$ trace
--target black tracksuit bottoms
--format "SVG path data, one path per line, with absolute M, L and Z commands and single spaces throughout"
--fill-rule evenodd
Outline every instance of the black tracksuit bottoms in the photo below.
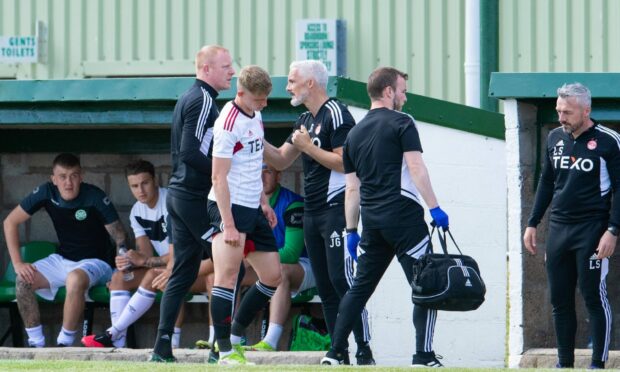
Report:
M 167 208 L 172 225 L 172 232 L 174 248 L 174 266 L 165 291 L 162 298 L 160 308 L 160 320 L 158 328 L 159 335 L 172 335 L 175 322 L 189 289 L 196 280 L 201 261 L 205 257 L 211 257 L 211 244 L 207 241 L 209 237 L 208 231 L 212 229 L 207 212 L 207 198 L 188 197 L 182 198 L 175 196 L 169 191 L 167 197 Z
M 332 336 L 340 302 L 352 283 L 353 269 L 352 262 L 345 263 L 345 247 L 343 237 L 343 232 L 345 228 L 345 222 L 343 206 L 339 205 L 320 212 L 304 213 L 304 238 L 308 255 L 316 281 L 316 285 L 322 304 L 325 319 L 329 334 Z M 357 314 L 353 330 L 357 345 L 364 345 L 370 340 L 370 336 L 367 311 L 363 306 Z
M 413 274 L 413 265 L 420 256 L 424 254 L 430 241 L 426 225 L 417 225 L 409 227 L 401 227 L 377 229 L 364 229 L 361 238 L 360 247 L 365 252 L 358 257 L 357 270 L 352 287 L 341 300 L 338 317 L 332 339 L 332 349 L 338 352 L 343 352 L 346 347 L 347 340 L 357 316 L 364 307 L 390 264 L 394 256 L 397 257 L 410 286 Z M 413 306 L 413 324 L 415 329 L 416 345 L 416 353 L 428 353 L 433 351 L 433 338 L 437 315 L 437 311 L 417 305 Z M 412 292 L 405 292 L 410 296 Z
M 558 351 L 559 362 L 563 365 L 572 365 L 574 361 L 575 340 L 577 325 L 575 306 L 575 290 L 578 285 L 589 314 L 593 348 L 592 361 L 607 361 L 611 335 L 612 313 L 607 293 L 606 278 L 609 267 L 608 259 L 596 259 L 596 250 L 601 237 L 607 228 L 607 221 L 601 220 L 590 221 L 570 224 L 550 221 L 549 228 L 546 255 L 546 268 L 549 284 Z

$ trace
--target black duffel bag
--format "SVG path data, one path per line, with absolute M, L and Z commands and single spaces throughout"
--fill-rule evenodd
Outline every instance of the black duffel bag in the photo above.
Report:
M 452 311 L 468 311 L 477 309 L 484 301 L 486 287 L 480 275 L 478 265 L 472 257 L 463 255 L 449 230 L 442 232 L 438 230 L 438 235 L 443 254 L 432 253 L 432 243 L 428 245 L 426 253 L 420 257 L 413 266 L 412 293 L 412 299 L 415 304 L 424 306 L 432 309 Z M 449 254 L 447 249 L 446 236 L 448 234 L 460 254 Z M 434 226 L 431 235 L 431 241 L 435 230 Z

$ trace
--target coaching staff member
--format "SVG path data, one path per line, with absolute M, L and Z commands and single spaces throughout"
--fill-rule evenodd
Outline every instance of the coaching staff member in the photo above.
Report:
M 291 165 L 301 154 L 303 163 L 304 175 L 305 208 L 304 213 L 304 238 L 322 305 L 328 331 L 332 336 L 340 300 L 349 288 L 353 270 L 352 261 L 345 262 L 345 249 L 342 235 L 345 225 L 343 212 L 345 183 L 342 161 L 342 147 L 349 130 L 355 125 L 355 121 L 345 105 L 327 95 L 328 72 L 323 62 L 312 60 L 291 62 L 288 78 L 287 91 L 292 95 L 291 104 L 295 106 L 303 105 L 309 110 L 300 116 L 294 126 L 294 131 L 280 148 L 276 148 L 265 141 L 265 160 L 280 171 Z M 367 312 L 364 308 L 354 329 L 355 340 L 357 344 L 356 360 L 358 365 L 370 365 L 375 364 L 368 341 L 370 340 Z
M 196 279 L 204 249 L 211 249 L 205 238 L 211 224 L 206 209 L 208 194 L 211 188 L 211 146 L 213 134 L 213 125 L 219 114 L 215 101 L 219 91 L 229 89 L 234 72 L 231 55 L 227 49 L 216 45 L 209 45 L 200 49 L 195 57 L 196 80 L 193 86 L 180 97 L 174 109 L 171 136 L 172 172 L 168 187 L 168 193 L 166 202 L 172 225 L 174 240 L 174 267 L 161 302 L 160 319 L 157 337 L 151 361 L 174 361 L 171 344 L 175 321 L 187 292 Z
M 608 258 L 614 253 L 620 222 L 620 202 L 618 190 L 620 183 L 620 135 L 590 119 L 591 107 L 591 95 L 589 89 L 578 83 L 561 86 L 558 90 L 556 108 L 561 126 L 551 131 L 547 139 L 545 160 L 535 199 L 534 206 L 524 236 L 525 247 L 532 255 L 536 253 L 536 228 L 550 203 L 551 209 L 546 251 L 546 268 L 550 290 L 558 349 L 558 367 L 572 368 L 574 363 L 575 334 L 577 325 L 575 307 L 575 288 L 578 283 L 590 317 L 592 343 L 593 347 L 591 368 L 603 368 L 608 356 L 611 335 L 612 315 L 605 282 L 608 271 Z
M 351 288 L 341 300 L 332 341 L 332 347 L 321 364 L 343 364 L 347 338 L 357 318 L 395 255 L 398 259 L 410 284 L 412 277 L 413 264 L 425 251 L 429 241 L 429 235 L 420 198 L 426 203 L 436 224 L 444 229 L 448 228 L 448 217 L 438 205 L 422 155 L 422 148 L 414 120 L 410 115 L 398 111 L 406 101 L 406 74 L 393 68 L 383 67 L 375 70 L 369 77 L 367 88 L 371 103 L 371 108 L 366 117 L 351 129 L 344 144 L 343 161 L 346 178 L 345 210 L 347 231 L 347 245 L 355 248 L 360 240 L 356 230 L 361 203 L 363 229 L 360 247 L 364 253 L 359 256 L 356 276 Z M 432 343 L 437 311 L 416 305 L 413 311 L 413 323 L 416 330 L 416 352 L 411 365 L 421 367 L 442 367 L 432 348 Z

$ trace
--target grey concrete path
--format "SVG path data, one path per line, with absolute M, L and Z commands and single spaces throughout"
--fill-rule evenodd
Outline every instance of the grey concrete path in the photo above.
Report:
M 523 354 L 519 367 L 524 368 L 554 368 L 557 362 L 557 349 L 531 349 Z M 592 351 L 589 349 L 579 349 L 575 351 L 575 368 L 588 368 L 590 365 Z M 609 359 L 606 363 L 606 369 L 620 369 L 620 351 L 614 351 L 609 352 Z
M 0 347 L 0 359 L 8 359 L 73 360 L 140 361 L 147 361 L 150 356 L 150 349 L 127 349 L 74 347 L 60 348 L 22 348 Z M 318 365 L 325 352 L 247 352 L 246 355 L 249 361 L 258 364 L 275 364 Z M 206 363 L 209 354 L 209 350 L 187 349 L 176 349 L 174 353 L 179 362 L 196 363 Z
M 0 347 L 0 359 L 75 360 L 138 361 L 146 361 L 150 356 L 150 349 L 127 349 L 74 347 L 62 348 L 40 348 L 42 349 Z M 246 352 L 248 360 L 257 364 L 278 365 L 318 365 L 325 352 Z M 520 368 L 554 368 L 557 361 L 557 353 L 555 349 L 529 349 L 521 358 Z M 187 349 L 175 349 L 175 356 L 179 362 L 194 363 L 206 363 L 209 354 L 209 350 Z M 587 368 L 590 364 L 591 350 L 581 349 L 576 351 L 576 368 Z M 605 366 L 609 369 L 620 369 L 620 351 L 611 351 L 609 360 Z

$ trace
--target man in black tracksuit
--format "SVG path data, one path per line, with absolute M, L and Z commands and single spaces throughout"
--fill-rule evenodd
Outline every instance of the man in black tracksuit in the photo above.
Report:
M 398 111 L 406 101 L 406 83 L 407 75 L 393 68 L 384 67 L 373 71 L 368 80 L 368 93 L 371 99 L 371 110 L 349 133 L 344 144 L 343 161 L 346 178 L 345 208 L 347 233 L 347 247 L 352 257 L 356 257 L 357 246 L 360 241 L 357 228 L 361 204 L 363 229 L 360 247 L 363 252 L 358 259 L 357 270 L 352 287 L 341 300 L 332 340 L 332 348 L 322 360 L 320 364 L 343 364 L 346 353 L 346 341 L 356 319 L 375 289 L 395 255 L 399 261 L 410 284 L 413 274 L 413 264 L 425 252 L 430 240 L 421 199 L 426 203 L 437 226 L 448 229 L 448 216 L 438 205 L 422 155 L 422 148 L 414 120 L 410 115 Z M 413 311 L 413 322 L 416 332 L 416 353 L 411 360 L 414 367 L 442 367 L 433 350 L 433 339 L 437 310 L 415 305 Z
M 524 236 L 525 248 L 532 253 L 536 254 L 536 228 L 550 203 L 551 209 L 546 254 L 546 264 L 558 349 L 558 367 L 572 368 L 574 364 L 575 335 L 577 325 L 575 307 L 575 288 L 578 283 L 590 317 L 591 333 L 593 347 L 591 368 L 603 368 L 608 356 L 611 332 L 612 315 L 605 282 L 608 271 L 608 257 L 612 255 L 615 249 L 620 221 L 620 195 L 617 191 L 620 186 L 620 134 L 599 124 L 590 118 L 591 106 L 591 93 L 585 86 L 576 83 L 559 87 L 556 108 L 561 126 L 551 131 L 547 139 L 546 154 L 543 170 L 536 194 L 535 203 Z
M 210 222 L 207 212 L 207 197 L 211 187 L 211 146 L 213 135 L 213 124 L 220 113 L 214 101 L 219 91 L 229 89 L 231 80 L 235 72 L 232 66 L 232 59 L 228 50 L 220 46 L 210 45 L 200 49 L 196 56 L 196 80 L 193 86 L 180 97 L 174 109 L 171 136 L 172 172 L 168 188 L 167 207 L 171 220 L 174 238 L 174 266 L 161 302 L 160 321 L 156 342 L 153 352 L 152 361 L 175 361 L 172 354 L 171 341 L 175 321 L 184 298 L 196 278 L 205 248 L 210 251 L 210 245 L 207 241 Z
M 326 323 L 330 336 L 333 331 L 340 300 L 348 289 L 352 280 L 353 262 L 345 259 L 345 249 L 342 235 L 345 225 L 343 210 L 345 184 L 342 163 L 342 147 L 348 132 L 355 124 L 354 119 L 346 107 L 338 101 L 327 96 L 326 88 L 328 76 L 326 68 L 321 61 L 306 60 L 292 62 L 288 78 L 287 90 L 292 96 L 291 103 L 294 107 L 302 104 L 309 110 L 300 116 L 294 126 L 294 131 L 279 149 L 265 142 L 264 158 L 278 170 L 286 168 L 301 154 L 303 163 L 304 175 L 305 208 L 304 213 L 304 237 L 307 251 L 316 280 L 317 289 L 322 303 Z M 357 365 L 371 365 L 375 363 L 368 341 L 370 340 L 367 311 L 362 309 L 353 331 L 358 348 L 356 355 Z

